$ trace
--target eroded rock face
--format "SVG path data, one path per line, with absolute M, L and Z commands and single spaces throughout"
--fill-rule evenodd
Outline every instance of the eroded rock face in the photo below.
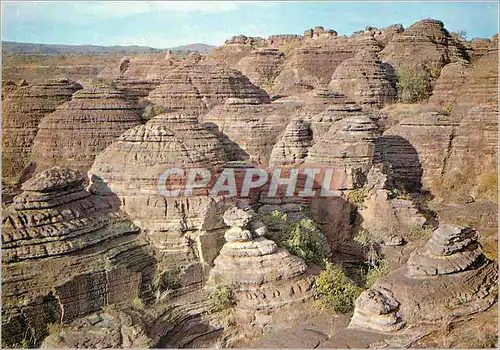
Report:
M 124 211 L 128 213 L 133 221 L 148 234 L 151 243 L 165 264 L 180 280 L 183 286 L 201 283 L 201 266 L 203 261 L 209 263 L 213 257 L 212 247 L 217 252 L 218 236 L 217 229 L 224 226 L 217 216 L 222 205 L 208 196 L 207 187 L 195 189 L 189 197 L 180 192 L 174 196 L 168 196 L 161 189 L 170 189 L 166 179 L 160 177 L 167 169 L 179 168 L 187 171 L 191 168 L 207 168 L 215 174 L 227 159 L 222 142 L 213 134 L 197 122 L 196 116 L 177 113 L 168 113 L 154 117 L 147 123 L 128 130 L 115 142 L 98 155 L 90 171 L 92 183 L 99 189 L 101 180 L 118 196 Z M 184 189 L 181 184 L 180 191 Z M 210 245 L 215 243 L 215 248 Z
M 398 187 L 404 186 L 405 177 L 409 188 L 418 186 L 419 180 L 425 189 L 435 191 L 439 190 L 441 183 L 440 179 L 449 156 L 450 146 L 455 136 L 455 129 L 459 124 L 448 115 L 437 112 L 423 112 L 416 116 L 404 119 L 401 123 L 388 129 L 380 141 L 380 147 L 381 157 L 386 159 L 386 163 L 391 167 L 392 175 L 390 175 Z
M 377 280 L 367 293 L 376 294 L 382 294 L 386 291 L 391 291 L 393 301 L 399 303 L 399 315 L 403 322 L 410 326 L 417 326 L 421 324 L 437 324 L 450 317 L 456 317 L 465 316 L 485 310 L 495 302 L 497 295 L 497 287 L 498 269 L 496 263 L 485 258 L 476 240 L 477 236 L 475 230 L 461 226 L 445 224 L 434 231 L 428 243 L 423 247 L 415 251 L 405 265 L 385 276 Z M 357 323 L 357 315 L 367 315 L 366 310 L 372 309 L 373 300 L 359 297 L 356 303 L 356 308 L 352 322 L 356 325 L 365 328 L 380 330 L 380 317 L 361 318 L 361 322 Z
M 388 43 L 395 35 L 404 32 L 404 27 L 400 24 L 395 24 L 379 29 L 380 28 L 368 27 L 365 28 L 365 32 L 369 32 L 377 41 L 381 47 L 385 47 Z
M 149 94 L 148 98 L 151 102 L 169 109 L 184 111 L 193 114 L 201 115 L 207 112 L 217 105 L 224 103 L 227 98 L 251 98 L 259 100 L 262 104 L 270 102 L 269 97 L 265 91 L 252 84 L 247 77 L 237 71 L 209 61 L 199 60 L 192 62 L 186 62 L 181 66 L 167 73 L 161 85 Z
M 465 61 L 457 61 L 459 62 L 450 63 L 444 66 L 441 71 L 440 75 L 435 84 L 432 95 L 429 99 L 429 102 L 438 106 L 451 108 L 456 101 L 464 84 L 465 83 L 470 70 L 470 65 Z
M 312 279 L 305 274 L 307 266 L 302 260 L 290 254 L 286 249 L 278 248 L 274 241 L 265 238 L 255 231 L 250 224 L 255 215 L 252 209 L 246 209 L 232 208 L 224 214 L 224 221 L 231 226 L 225 233 L 226 242 L 222 248 L 219 255 L 214 261 L 214 268 L 210 271 L 209 285 L 230 285 L 235 288 L 238 308 L 258 309 L 280 307 L 293 302 L 297 302 L 311 297 Z
M 270 90 L 274 81 L 281 71 L 281 69 L 285 61 L 284 53 L 276 49 L 271 49 L 267 48 L 265 49 L 259 49 L 244 57 L 235 65 L 235 68 L 239 70 L 248 77 L 251 82 L 257 86 Z
M 354 57 L 357 51 L 362 49 L 376 52 L 380 50 L 375 39 L 370 35 L 364 35 L 349 38 L 341 37 L 323 38 L 306 44 L 296 49 L 293 53 L 287 60 L 281 72 L 278 76 L 275 81 L 274 93 L 284 93 L 289 94 L 293 92 L 311 90 L 315 88 L 325 88 L 328 84 L 332 75 L 340 63 L 345 60 Z
M 6 98 L 8 94 L 16 90 L 18 87 L 15 82 L 11 81 L 3 81 L 2 84 L 2 100 L 4 100 Z
M 244 57 L 250 54 L 255 49 L 266 47 L 266 41 L 264 38 L 256 37 L 249 37 L 242 35 L 238 35 L 226 40 L 224 45 L 213 49 L 207 56 L 207 60 L 218 63 L 222 63 L 228 67 L 234 68 L 237 63 Z
M 381 289 L 378 290 L 368 289 L 361 294 L 355 301 L 355 310 L 349 325 L 350 328 L 369 328 L 384 332 L 391 332 L 399 330 L 404 327 L 404 323 L 400 314 L 398 311 L 399 306 L 399 302 L 395 300 L 392 294 L 389 290 Z
M 74 94 L 73 99 L 58 107 L 55 112 L 49 115 L 40 123 L 38 132 L 34 142 L 33 157 L 38 172 L 42 171 L 56 165 L 69 167 L 85 172 L 90 169 L 96 155 L 112 143 L 119 136 L 127 130 L 142 123 L 139 114 L 134 104 L 126 99 L 124 93 L 113 88 L 100 86 L 95 86 L 81 90 Z
M 379 135 L 378 126 L 368 113 L 364 115 L 347 117 L 333 124 L 330 128 L 311 148 L 305 162 L 306 164 L 335 167 L 338 170 L 334 172 L 333 177 L 336 181 L 335 189 L 351 189 L 364 182 L 369 169 L 372 163 L 374 155 L 375 141 Z
M 280 139 L 273 148 L 270 159 L 270 164 L 275 166 L 278 165 L 298 165 L 302 164 L 307 156 L 313 141 L 313 133 L 310 124 L 300 119 L 296 119 L 289 123 Z
M 289 113 L 282 106 L 273 104 L 261 104 L 257 99 L 243 99 L 229 98 L 225 104 L 219 105 L 214 108 L 208 113 L 201 118 L 206 126 L 216 125 L 216 132 L 223 133 L 222 137 L 229 138 L 225 141 L 227 153 L 232 155 L 232 160 L 239 160 L 250 159 L 263 166 L 267 166 L 271 152 L 286 124 L 290 118 Z
M 344 61 L 337 67 L 328 86 L 330 90 L 344 93 L 358 103 L 370 105 L 376 107 L 380 107 L 395 100 L 396 96 L 396 92 L 390 81 L 389 77 L 382 63 L 373 52 L 359 51 L 355 57 Z
M 45 331 L 48 323 L 65 323 L 95 311 L 107 304 L 118 304 L 143 294 L 151 282 L 154 262 L 148 243 L 138 235 L 138 229 L 123 212 L 118 210 L 113 196 L 98 196 L 84 189 L 82 175 L 67 168 L 55 167 L 41 173 L 23 184 L 23 192 L 14 198 L 13 204 L 6 209 L 2 224 L 2 254 L 3 260 L 2 273 L 3 335 L 11 343 L 20 342 L 28 331 L 38 340 Z
M 424 247 L 414 252 L 408 262 L 408 274 L 411 276 L 428 276 L 441 275 L 459 272 L 467 269 L 477 262 L 482 256 L 482 250 L 480 246 L 477 242 L 477 232 L 473 229 L 450 224 L 442 225 L 434 231 L 430 239 Z
M 430 73 L 433 78 L 438 78 L 440 69 L 446 64 L 455 61 L 460 58 L 467 58 L 462 56 L 457 48 L 455 43 L 441 21 L 430 19 L 425 19 L 415 23 L 407 28 L 401 33 L 394 35 L 387 45 L 381 53 L 381 58 L 397 67 L 404 65 L 416 66 L 418 65 L 422 66 Z
M 2 128 L 3 132 L 2 143 L 2 179 L 8 183 L 16 183 L 23 169 L 28 165 L 31 155 L 33 143 L 38 130 L 38 125 L 45 116 L 53 112 L 57 106 L 71 99 L 73 93 L 82 88 L 82 86 L 72 81 L 65 79 L 47 81 L 46 83 L 20 87 L 15 91 L 11 92 L 2 104 Z
M 498 142 L 498 106 L 490 106 L 480 106 L 470 109 L 465 117 L 461 120 L 460 125 L 456 130 L 449 151 L 448 158 L 444 166 L 443 183 L 453 191 L 444 194 L 447 198 L 470 196 L 496 201 L 495 189 L 496 185 L 487 179 L 496 178 Z

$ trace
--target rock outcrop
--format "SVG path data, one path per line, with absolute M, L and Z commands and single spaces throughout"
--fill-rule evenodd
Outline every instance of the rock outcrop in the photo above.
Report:
M 441 324 L 442 320 L 469 315 L 485 310 L 495 302 L 497 297 L 497 287 L 498 269 L 496 263 L 485 258 L 480 247 L 476 241 L 477 233 L 472 229 L 456 225 L 444 224 L 434 231 L 428 243 L 413 253 L 407 264 L 377 280 L 371 288 L 364 294 L 386 294 L 388 290 L 392 294 L 390 301 L 392 312 L 396 311 L 397 319 L 409 326 L 417 326 L 423 324 Z M 388 326 L 397 326 L 398 322 L 393 323 L 394 315 L 388 318 L 381 318 L 383 308 L 372 308 L 373 300 L 362 295 L 357 300 L 352 325 L 358 327 L 380 330 Z M 394 329 L 389 328 L 385 330 L 397 330 L 400 326 Z
M 281 165 L 299 165 L 303 163 L 313 142 L 313 133 L 310 124 L 300 119 L 297 119 L 290 122 L 287 126 L 280 139 L 273 148 L 270 158 L 270 164 L 274 166 Z
M 219 255 L 214 261 L 214 268 L 210 271 L 209 285 L 231 285 L 235 290 L 238 308 L 263 309 L 280 307 L 290 303 L 304 300 L 312 296 L 312 279 L 305 274 L 307 266 L 302 260 L 290 254 L 286 249 L 280 248 L 271 240 L 264 238 L 259 230 L 252 227 L 251 223 L 255 214 L 251 208 L 242 209 L 237 207 L 233 207 L 224 213 L 224 222 L 231 227 L 225 232 L 226 242 L 222 248 Z
M 73 93 L 82 88 L 82 86 L 72 81 L 65 79 L 52 80 L 45 83 L 22 87 L 9 94 L 2 104 L 2 178 L 5 182 L 14 184 L 18 181 L 22 171 L 30 161 L 33 143 L 38 130 L 38 125 L 45 116 L 53 112 L 57 106 L 71 99 Z
M 340 63 L 345 60 L 354 57 L 358 50 L 381 51 L 376 41 L 372 36 L 367 34 L 360 36 L 347 38 L 343 37 L 320 38 L 297 48 L 287 60 L 281 72 L 275 80 L 275 86 L 272 92 L 280 94 L 287 94 L 311 90 L 315 88 L 326 88 L 333 74 Z
M 408 270 L 408 275 L 416 277 L 421 276 L 430 276 L 450 274 L 465 271 L 477 262 L 482 256 L 482 250 L 480 246 L 477 242 L 477 233 L 474 229 L 455 225 L 443 225 L 434 231 L 430 239 L 424 247 L 413 252 L 407 264 Z
M 392 294 L 389 290 L 381 289 L 377 290 L 369 289 L 362 293 L 355 301 L 355 310 L 349 325 L 350 328 L 369 328 L 383 332 L 391 332 L 399 330 L 405 326 L 401 316 L 398 311 L 399 306 L 399 302 L 395 300 Z
M 217 105 L 224 103 L 227 98 L 253 98 L 259 100 L 259 102 L 266 103 L 270 102 L 269 97 L 265 91 L 252 84 L 247 77 L 242 74 L 238 71 L 207 61 L 201 59 L 194 61 L 189 61 L 167 73 L 163 79 L 163 83 L 150 93 L 148 98 L 151 102 L 169 109 L 182 111 L 199 115 L 203 114 L 207 112 Z
M 128 101 L 123 93 L 111 87 L 93 86 L 79 91 L 74 94 L 72 100 L 60 105 L 55 112 L 47 116 L 39 125 L 39 130 L 34 141 L 33 156 L 37 171 L 42 171 L 56 165 L 65 166 L 85 172 L 89 170 L 97 154 L 108 146 L 127 130 L 140 124 L 141 120 L 138 111 L 133 103 Z
M 394 88 L 391 84 L 390 79 L 382 63 L 373 52 L 359 51 L 355 57 L 344 61 L 337 67 L 328 86 L 329 89 L 336 92 L 342 92 L 360 104 L 364 104 L 376 107 L 381 107 L 385 104 L 393 102 L 396 97 L 396 92 Z
M 290 117 L 287 112 L 282 106 L 273 104 L 261 104 L 257 99 L 244 99 L 230 98 L 223 104 L 217 106 L 201 118 L 206 125 L 215 124 L 218 132 L 223 134 L 222 136 L 228 138 L 226 145 L 227 154 L 232 154 L 232 160 L 243 160 L 249 158 L 262 166 L 267 166 L 271 152 L 279 137 L 286 125 Z
M 121 304 L 148 292 L 154 270 L 154 261 L 148 243 L 138 235 L 138 229 L 123 212 L 118 210 L 113 196 L 98 196 L 83 189 L 84 178 L 75 171 L 65 168 L 56 167 L 41 173 L 23 184 L 23 192 L 14 198 L 14 203 L 6 209 L 2 224 L 2 292 L 2 333 L 8 344 L 20 343 L 29 333 L 32 345 L 36 345 L 46 331 L 47 323 L 66 323 L 109 304 Z
M 451 109 L 459 96 L 470 70 L 470 65 L 465 61 L 457 61 L 459 62 L 450 63 L 444 66 L 441 71 L 440 75 L 435 84 L 432 95 L 429 99 L 429 102 L 438 106 L 445 107 Z
M 4 100 L 7 96 L 10 93 L 16 90 L 18 87 L 16 83 L 12 81 L 2 81 L 2 100 Z
M 432 78 L 437 78 L 442 67 L 447 63 L 466 58 L 458 49 L 449 32 L 444 28 L 444 24 L 440 21 L 431 19 L 424 19 L 413 24 L 407 28 L 401 33 L 394 35 L 387 45 L 381 53 L 381 58 L 396 67 L 407 65 L 412 66 L 421 66 L 429 72 Z
M 247 76 L 252 83 L 266 90 L 266 91 L 271 90 L 274 81 L 281 71 L 281 69 L 285 61 L 284 53 L 276 49 L 265 48 L 254 51 L 240 60 L 235 66 L 236 69 L 240 70 L 243 74 Z
M 106 183 L 119 198 L 123 209 L 139 227 L 146 232 L 162 263 L 164 268 L 177 277 L 183 286 L 192 286 L 201 283 L 203 263 L 210 263 L 217 249 L 219 233 L 216 231 L 224 226 L 217 216 L 222 204 L 208 196 L 208 185 L 195 189 L 191 195 L 185 195 L 180 191 L 178 195 L 170 196 L 163 191 L 169 190 L 171 185 L 184 191 L 183 184 L 161 177 L 167 169 L 178 168 L 185 172 L 191 168 L 207 168 L 214 176 L 227 159 L 222 142 L 213 134 L 196 121 L 198 117 L 174 112 L 159 115 L 153 118 L 147 123 L 128 130 L 115 142 L 98 155 L 90 171 L 92 183 L 99 189 L 101 182 Z M 187 175 L 180 176 L 183 182 Z

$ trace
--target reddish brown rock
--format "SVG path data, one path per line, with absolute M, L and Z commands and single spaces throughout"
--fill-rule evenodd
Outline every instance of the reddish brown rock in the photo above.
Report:
M 139 227 L 146 232 L 162 263 L 163 269 L 176 276 L 183 287 L 198 287 L 202 280 L 202 266 L 210 263 L 215 256 L 219 242 L 217 230 L 224 226 L 216 216 L 222 204 L 209 197 L 207 186 L 195 190 L 191 196 L 185 196 L 181 193 L 175 196 L 168 196 L 161 189 L 161 184 L 168 188 L 166 182 L 160 178 L 164 171 L 173 167 L 185 169 L 196 167 L 206 168 L 215 173 L 227 160 L 222 143 L 217 137 L 198 123 L 196 115 L 188 115 L 176 113 L 167 113 L 155 117 L 145 124 L 128 130 L 115 142 L 98 155 L 90 172 L 92 182 L 98 190 L 104 182 L 119 197 L 123 209 Z
M 242 35 L 234 36 L 224 42 L 225 44 L 212 50 L 207 56 L 207 60 L 233 68 L 242 58 L 250 54 L 255 49 L 266 47 L 266 41 L 264 38 L 256 37 L 249 37 Z
M 180 110 L 199 115 L 205 113 L 217 105 L 224 103 L 227 98 L 253 98 L 258 100 L 263 103 L 269 102 L 269 97 L 265 91 L 252 84 L 247 77 L 242 74 L 238 71 L 207 61 L 200 60 L 193 62 L 186 62 L 181 66 L 169 72 L 165 77 L 162 84 L 156 89 L 149 94 L 148 99 L 154 103 L 173 110 Z
M 243 74 L 247 76 L 252 83 L 267 90 L 271 90 L 275 79 L 278 76 L 285 61 L 284 53 L 276 49 L 259 49 L 242 58 L 235 66 L 236 69 L 240 70 Z
M 457 61 L 459 62 L 450 63 L 444 66 L 441 71 L 440 75 L 435 84 L 432 95 L 429 99 L 429 102 L 438 106 L 445 107 L 450 109 L 455 103 L 463 88 L 470 70 L 470 65 L 465 61 Z
M 271 104 L 260 104 L 258 100 L 246 99 L 234 99 L 232 98 L 227 100 L 225 104 L 217 106 L 208 113 L 202 117 L 203 123 L 211 123 L 216 125 L 219 132 L 223 133 L 232 143 L 235 143 L 240 150 L 239 155 L 240 159 L 232 158 L 235 160 L 241 160 L 249 158 L 262 166 L 267 166 L 271 152 L 281 133 L 284 129 L 290 117 L 286 110 L 279 105 Z
M 437 78 L 442 67 L 447 63 L 466 58 L 458 49 L 449 32 L 444 28 L 444 24 L 440 21 L 431 19 L 425 19 L 417 22 L 406 28 L 403 32 L 393 36 L 381 53 L 381 58 L 390 63 L 396 68 L 403 65 L 416 66 L 422 66 L 430 73 L 432 78 Z
M 81 90 L 74 94 L 72 100 L 58 107 L 55 112 L 47 116 L 39 125 L 39 131 L 34 141 L 33 160 L 36 164 L 37 171 L 42 171 L 56 165 L 69 167 L 85 172 L 90 169 L 96 155 L 107 147 L 119 136 L 127 130 L 141 123 L 138 111 L 134 105 L 126 99 L 124 93 L 109 87 L 95 86 Z
M 66 168 L 55 167 L 39 174 L 23 184 L 23 192 L 14 199 L 14 203 L 6 210 L 2 224 L 2 332 L 7 344 L 21 343 L 24 338 L 36 347 L 46 333 L 48 323 L 65 323 L 98 310 L 105 305 L 127 303 L 132 299 L 147 294 L 151 283 L 155 263 L 148 244 L 138 233 L 138 229 L 123 212 L 117 210 L 114 196 L 98 196 L 83 188 L 84 177 L 74 171 Z M 27 339 L 26 334 L 33 335 Z
M 2 151 L 2 177 L 5 182 L 16 184 L 22 171 L 30 161 L 33 143 L 38 130 L 38 125 L 45 116 L 53 112 L 57 106 L 69 100 L 74 92 L 82 88 L 82 86 L 72 81 L 65 79 L 52 80 L 42 84 L 37 84 L 19 88 L 15 91 L 9 94 L 8 98 L 3 101 L 2 112 L 2 128 L 3 132 Z
M 375 53 L 371 52 L 359 51 L 355 57 L 344 61 L 337 67 L 328 86 L 330 90 L 344 93 L 358 103 L 370 105 L 376 107 L 381 107 L 385 104 L 393 102 L 396 97 L 396 92 L 384 67 Z
M 2 100 L 3 100 L 8 97 L 6 96 L 10 93 L 16 90 L 19 87 L 12 81 L 2 81 Z

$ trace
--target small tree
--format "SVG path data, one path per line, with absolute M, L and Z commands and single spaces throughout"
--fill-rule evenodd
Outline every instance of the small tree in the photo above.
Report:
M 429 73 L 422 69 L 405 66 L 402 66 L 397 69 L 397 75 L 398 79 L 397 83 L 398 97 L 401 102 L 406 103 L 414 103 L 428 98 L 432 91 Z
M 232 290 L 229 286 L 218 286 L 214 292 L 209 295 L 209 300 L 210 312 L 219 312 L 230 308 L 234 306 L 236 302 L 234 294 Z
M 146 107 L 141 116 L 142 120 L 147 121 L 154 117 L 158 115 L 166 112 L 166 110 L 164 107 L 157 105 L 151 104 L 147 106 Z

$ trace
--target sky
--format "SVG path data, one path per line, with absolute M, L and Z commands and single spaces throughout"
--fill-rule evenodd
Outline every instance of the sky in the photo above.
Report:
M 335 30 L 341 35 L 348 35 L 367 26 L 383 27 L 391 24 L 400 23 L 406 27 L 421 19 L 432 18 L 442 20 L 449 31 L 465 31 L 469 39 L 475 37 L 489 37 L 498 32 L 498 1 L 468 2 L 448 1 L 434 2 L 424 1 L 416 2 L 376 1 L 354 2 L 329 1 L 325 2 L 243 1 L 104 1 L 2 1 L 2 40 L 24 42 L 55 44 L 130 45 L 137 45 L 164 48 L 195 43 L 219 45 L 232 36 L 240 34 L 265 37 L 275 34 L 303 34 L 304 30 L 318 25 Z

